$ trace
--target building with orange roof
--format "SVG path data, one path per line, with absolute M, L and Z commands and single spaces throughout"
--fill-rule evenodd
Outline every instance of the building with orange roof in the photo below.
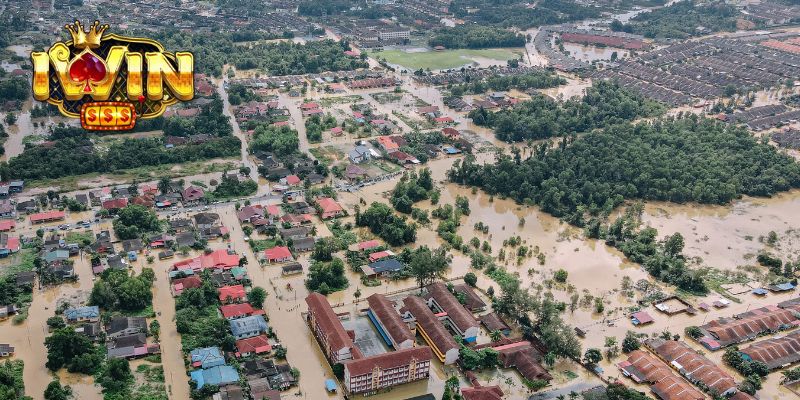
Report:
M 344 215 L 344 211 L 342 207 L 333 199 L 328 197 L 321 197 L 315 200 L 320 209 L 320 217 L 323 219 L 327 219 L 336 217 Z
M 225 249 L 220 249 L 210 253 L 201 255 L 201 256 L 186 260 L 180 261 L 174 264 L 173 265 L 172 270 L 190 268 L 195 272 L 199 272 L 206 269 L 230 269 L 238 266 L 240 257 L 236 254 Z
M 239 303 L 246 301 L 247 297 L 245 289 L 243 285 L 233 285 L 231 286 L 224 286 L 218 289 L 219 299 L 222 304 L 226 304 Z

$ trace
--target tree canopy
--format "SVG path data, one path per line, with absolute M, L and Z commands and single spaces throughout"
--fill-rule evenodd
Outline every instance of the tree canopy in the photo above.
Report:
M 452 49 L 461 48 L 479 49 L 484 48 L 507 47 L 521 47 L 525 45 L 525 37 L 515 32 L 499 28 L 476 25 L 457 25 L 459 26 L 442 28 L 434 32 L 427 42 L 431 46 L 441 46 Z
M 540 94 L 514 107 L 494 112 L 490 112 L 482 108 L 475 109 L 468 114 L 475 124 L 493 128 L 498 139 L 508 142 L 515 142 L 548 138 L 554 136 L 568 136 L 576 133 L 580 133 L 643 117 L 650 117 L 661 114 L 664 109 L 662 105 L 625 89 L 610 81 L 596 81 L 592 87 L 586 89 L 586 95 L 560 102 Z
M 372 233 L 377 235 L 392 246 L 398 246 L 416 241 L 416 224 L 412 223 L 407 223 L 405 219 L 395 215 L 390 207 L 381 203 L 373 202 L 367 210 L 356 213 L 356 225 L 368 227 Z
M 118 211 L 117 218 L 113 220 L 113 225 L 116 236 L 122 240 L 140 238 L 144 233 L 157 232 L 161 230 L 161 225 L 155 212 L 143 206 L 135 204 L 131 204 Z

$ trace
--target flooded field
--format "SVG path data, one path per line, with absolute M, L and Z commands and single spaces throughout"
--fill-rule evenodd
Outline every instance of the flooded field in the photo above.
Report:
M 590 46 L 572 43 L 564 43 L 563 45 L 565 50 L 572 56 L 577 59 L 589 62 L 596 61 L 606 61 L 614 59 L 620 59 L 628 57 L 629 53 L 627 50 L 620 49 L 609 47 L 604 47 Z M 614 55 L 616 52 L 616 58 Z

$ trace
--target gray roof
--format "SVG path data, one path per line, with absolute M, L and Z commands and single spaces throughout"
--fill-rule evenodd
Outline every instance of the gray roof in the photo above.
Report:
M 107 329 L 107 333 L 112 334 L 128 329 L 137 329 L 141 332 L 147 332 L 147 323 L 145 317 L 116 317 L 111 319 Z
M 252 332 L 267 332 L 268 326 L 263 316 L 257 315 L 248 317 L 232 320 L 230 322 L 232 332 L 234 336 L 239 336 L 240 334 Z

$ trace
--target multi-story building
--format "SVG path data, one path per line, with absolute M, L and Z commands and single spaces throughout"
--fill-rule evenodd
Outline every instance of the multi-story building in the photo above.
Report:
M 478 321 L 474 317 L 458 300 L 447 288 L 443 282 L 437 282 L 426 286 L 428 294 L 428 305 L 436 308 L 446 313 L 445 320 L 451 328 L 455 331 L 467 342 L 475 342 L 480 329 Z
M 423 379 L 428 379 L 430 371 L 431 351 L 429 347 L 423 346 L 385 353 L 371 357 L 348 361 L 344 365 L 344 378 L 343 382 L 348 392 L 352 394 L 371 393 L 394 386 Z
M 404 314 L 404 318 L 416 321 L 416 330 L 431 347 L 439 360 L 445 364 L 453 364 L 459 359 L 459 347 L 452 336 L 441 322 L 433 313 L 422 298 L 413 295 L 406 297 L 403 301 L 404 306 L 401 310 Z
M 376 327 L 384 340 L 387 344 L 397 350 L 414 347 L 414 336 L 408 326 L 402 319 L 393 305 L 386 297 L 380 294 L 373 294 L 366 299 L 369 305 L 368 316 Z
M 329 361 L 333 364 L 356 358 L 361 358 L 361 352 L 354 346 L 352 338 L 347 333 L 325 297 L 317 293 L 311 293 L 306 299 L 308 309 L 307 320 L 318 341 L 319 344 Z

